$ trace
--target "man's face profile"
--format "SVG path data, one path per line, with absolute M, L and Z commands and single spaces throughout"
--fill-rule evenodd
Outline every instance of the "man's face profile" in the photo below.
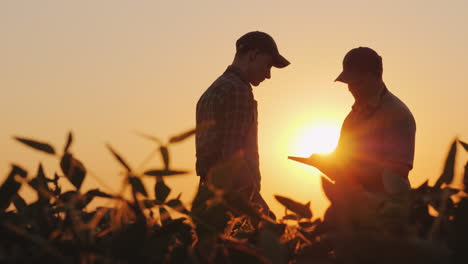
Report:
M 359 99 L 364 97 L 368 94 L 370 93 L 373 88 L 372 81 L 374 79 L 370 73 L 366 72 L 361 72 L 354 75 L 352 79 L 347 82 L 349 91 L 350 91 L 354 98 L 359 98 Z
M 266 79 L 270 79 L 271 75 L 271 70 L 273 59 L 271 54 L 264 52 L 257 51 L 253 51 L 249 55 L 249 66 L 248 75 L 249 81 L 253 86 L 257 86 Z
M 358 95 L 363 82 L 363 78 L 361 74 L 356 74 L 352 79 L 347 82 L 348 88 L 350 92 L 354 95 Z

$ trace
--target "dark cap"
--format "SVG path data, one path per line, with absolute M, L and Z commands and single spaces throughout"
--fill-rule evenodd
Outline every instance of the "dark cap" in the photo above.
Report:
M 281 55 L 280 55 L 276 44 L 272 37 L 266 33 L 258 31 L 254 31 L 245 34 L 236 41 L 236 51 L 255 49 L 271 54 L 273 59 L 273 66 L 277 68 L 283 68 L 289 65 L 291 63 Z
M 381 77 L 383 72 L 382 58 L 375 51 L 370 48 L 366 47 L 359 47 L 349 51 L 345 56 L 343 62 L 343 70 L 341 74 L 337 77 L 335 81 L 339 81 L 344 83 L 348 83 L 353 80 L 361 74 L 366 72 L 375 74 Z

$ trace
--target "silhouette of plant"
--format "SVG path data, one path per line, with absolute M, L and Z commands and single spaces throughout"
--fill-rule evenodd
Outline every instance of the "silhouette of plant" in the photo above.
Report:
M 194 129 L 172 137 L 165 143 L 152 135 L 138 134 L 158 145 L 136 170 L 108 143 L 107 148 L 124 170 L 125 180 L 119 193 L 109 193 L 96 189 L 85 191 L 80 187 L 90 173 L 72 153 L 73 136 L 70 132 L 60 155 L 51 144 L 15 136 L 17 141 L 45 154 L 57 157 L 60 171 L 52 177 L 47 177 L 41 164 L 33 176 L 18 165 L 12 165 L 11 171 L 0 188 L 0 261 L 6 263 L 458 263 L 468 263 L 468 162 L 465 167 L 462 190 L 453 187 L 458 185 L 453 182 L 457 148 L 461 146 L 468 152 L 468 145 L 456 138 L 452 143 L 441 175 L 432 187 L 427 182 L 407 192 L 378 197 L 363 193 L 357 193 L 327 181 L 322 182 L 324 192 L 332 203 L 323 219 L 314 218 L 309 202 L 305 203 L 276 194 L 275 199 L 285 207 L 285 215 L 277 221 L 261 211 L 260 207 L 249 202 L 247 191 L 231 191 L 229 187 L 230 174 L 237 161 L 235 157 L 212 171 L 207 184 L 200 185 L 192 204 L 188 207 L 181 202 L 180 197 L 168 200 L 171 189 L 163 179 L 186 174 L 187 170 L 171 169 L 170 146 L 182 142 L 196 133 Z M 37 199 L 29 204 L 17 193 L 23 185 L 29 185 L 37 194 Z M 144 169 L 146 162 L 159 152 L 163 164 L 162 168 Z M 114 206 L 102 206 L 91 209 L 89 205 L 94 199 L 103 199 Z M 142 177 L 155 178 L 154 191 L 149 193 Z M 67 179 L 74 189 L 63 192 L 59 179 Z M 339 199 L 338 192 L 345 190 L 346 199 Z M 132 197 L 126 197 L 124 188 L 130 188 Z

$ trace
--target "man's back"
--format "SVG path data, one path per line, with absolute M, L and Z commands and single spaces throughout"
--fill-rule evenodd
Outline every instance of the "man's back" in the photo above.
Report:
M 208 173 L 209 169 L 227 160 L 239 151 L 243 152 L 250 167 L 255 173 L 255 179 L 259 185 L 260 176 L 258 165 L 257 124 L 257 104 L 253 97 L 252 89 L 248 83 L 244 81 L 239 70 L 231 66 L 204 92 L 197 104 L 196 111 L 197 128 L 208 122 L 214 123 L 201 133 L 197 133 L 196 137 L 197 173 L 204 181 Z

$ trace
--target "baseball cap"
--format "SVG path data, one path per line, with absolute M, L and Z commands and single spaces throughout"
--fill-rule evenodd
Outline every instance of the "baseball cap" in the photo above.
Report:
M 373 49 L 366 47 L 359 47 L 351 50 L 346 54 L 343 60 L 343 70 L 340 74 L 335 80 L 340 82 L 347 83 L 357 78 L 360 74 L 365 72 L 369 72 L 377 74 L 381 76 L 383 71 L 382 57 L 377 54 Z
M 267 52 L 271 54 L 273 58 L 273 66 L 277 68 L 283 68 L 289 65 L 291 63 L 282 56 L 279 52 L 276 44 L 272 37 L 266 33 L 258 31 L 254 31 L 247 33 L 240 37 L 236 42 L 236 51 L 247 49 L 257 49 L 261 51 Z

